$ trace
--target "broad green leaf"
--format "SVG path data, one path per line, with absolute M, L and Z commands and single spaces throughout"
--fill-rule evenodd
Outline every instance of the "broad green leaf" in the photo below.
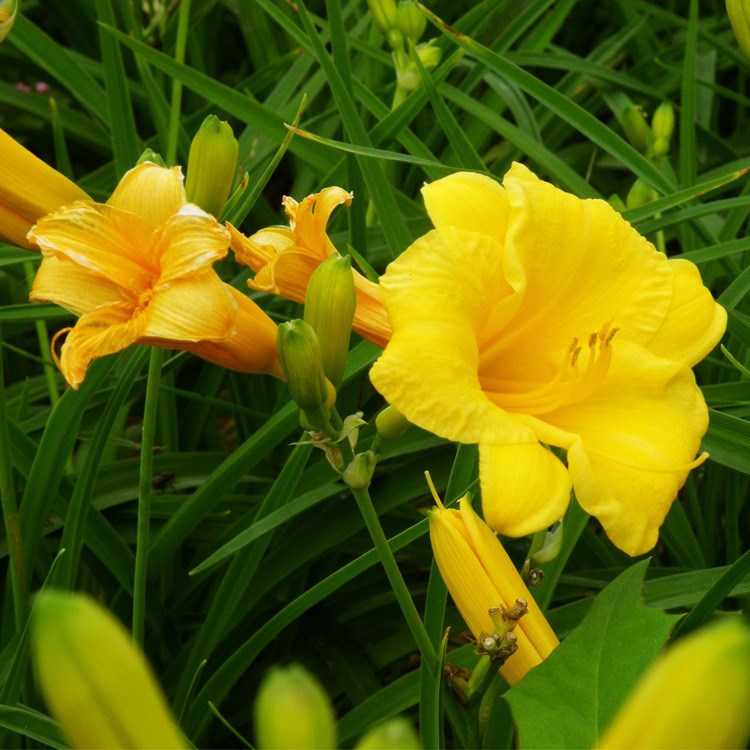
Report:
M 624 571 L 598 595 L 584 621 L 544 662 L 528 674 L 506 694 L 518 728 L 520 748 L 592 748 L 635 683 L 661 650 L 678 618 L 647 607 L 642 600 L 643 577 L 649 561 L 645 560 Z

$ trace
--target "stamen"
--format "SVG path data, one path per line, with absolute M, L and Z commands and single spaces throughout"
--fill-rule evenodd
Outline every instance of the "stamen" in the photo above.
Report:
M 429 471 L 425 471 L 425 475 L 426 481 L 431 492 L 433 498 L 436 504 L 441 510 L 446 510 L 437 492 L 432 479 Z

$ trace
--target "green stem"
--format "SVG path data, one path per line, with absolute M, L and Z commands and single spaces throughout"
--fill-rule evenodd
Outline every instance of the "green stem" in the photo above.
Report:
M 134 641 L 139 645 L 143 645 L 145 625 L 145 607 L 150 529 L 150 518 L 153 470 L 153 451 L 157 410 L 163 358 L 163 350 L 153 347 L 151 351 L 145 400 L 140 458 L 138 512 L 137 517 L 135 569 L 134 580 L 132 633 Z
M 167 165 L 175 165 L 177 158 L 177 151 L 181 110 L 182 82 L 173 78 L 172 85 L 172 92 L 166 158 Z M 191 0 L 181 0 L 179 7 L 178 27 L 175 51 L 175 61 L 183 64 L 185 56 Z
M 13 477 L 13 471 L 8 430 L 8 420 L 5 396 L 4 355 L 0 350 L 0 500 L 4 522 L 10 563 L 10 572 L 16 630 L 20 633 L 26 623 L 27 607 L 26 595 L 27 584 L 24 566 L 17 505 Z

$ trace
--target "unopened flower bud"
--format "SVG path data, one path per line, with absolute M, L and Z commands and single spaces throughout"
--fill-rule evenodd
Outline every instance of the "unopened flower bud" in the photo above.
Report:
M 421 84 L 421 78 L 416 65 L 413 59 L 409 59 L 405 64 L 398 64 L 399 56 L 394 52 L 394 57 L 396 64 L 397 81 L 399 86 L 406 91 L 410 92 L 416 90 Z M 433 44 L 433 39 L 428 42 L 417 45 L 415 49 L 421 63 L 426 70 L 431 70 L 439 64 L 441 57 L 441 50 Z
M 266 675 L 259 689 L 254 708 L 257 747 L 261 750 L 328 750 L 336 747 L 336 729 L 334 713 L 329 699 L 321 686 L 309 672 L 299 665 L 292 665 L 284 668 L 274 667 Z
M 13 27 L 20 5 L 19 0 L 0 0 L 0 43 L 4 40 L 10 32 Z
M 356 454 L 343 473 L 343 482 L 353 489 L 365 489 L 369 487 L 377 460 L 377 455 L 371 451 Z
M 750 733 L 750 629 L 740 617 L 732 617 L 682 638 L 648 669 L 627 699 L 597 744 L 597 748 L 746 748 Z
M 646 151 L 650 145 L 651 137 L 651 132 L 640 108 L 633 105 L 629 105 L 622 111 L 621 118 L 621 123 L 626 137 L 632 146 L 640 151 Z
M 146 148 L 136 162 L 136 166 L 148 162 L 153 163 L 161 167 L 166 168 L 166 164 L 160 154 L 154 151 L 150 148 Z
M 406 418 L 396 407 L 389 405 L 377 415 L 375 422 L 378 435 L 384 440 L 394 440 L 402 436 L 410 424 Z
M 740 48 L 746 60 L 750 61 L 750 5 L 747 0 L 726 0 L 726 4 L 727 12 L 731 25 Z
M 368 0 L 368 4 L 373 24 L 386 36 L 389 30 L 396 27 L 397 23 L 397 9 L 395 0 Z
M 278 327 L 277 338 L 277 354 L 292 398 L 305 413 L 309 422 L 317 429 L 317 416 L 327 411 L 327 402 L 329 398 L 329 389 L 324 372 L 320 347 L 314 330 L 302 320 L 297 319 L 282 324 Z
M 350 257 L 333 254 L 314 271 L 309 280 L 305 300 L 304 319 L 313 329 L 317 336 L 321 351 L 324 373 L 334 386 L 338 386 L 342 380 L 346 365 L 352 324 L 356 307 L 356 295 Z
M 395 717 L 375 727 L 362 736 L 355 746 L 355 750 L 419 750 L 420 746 L 419 739 L 410 722 L 405 717 Z
M 427 23 L 427 17 L 419 8 L 415 0 L 401 0 L 398 5 L 397 10 L 397 25 L 404 37 L 416 44 L 422 36 L 425 30 Z
M 626 198 L 626 205 L 628 209 L 638 208 L 647 204 L 655 200 L 658 196 L 655 190 L 649 186 L 642 180 L 638 178 L 631 188 Z
M 187 200 L 197 205 L 205 211 L 217 217 L 221 215 L 228 198 L 237 170 L 239 145 L 234 136 L 231 126 L 214 115 L 208 115 L 193 139 L 190 149 L 185 187 Z
M 654 138 L 662 138 L 669 140 L 673 134 L 675 122 L 675 117 L 674 110 L 671 104 L 667 102 L 662 102 L 657 108 L 653 115 L 651 128 Z
M 107 611 L 85 596 L 55 591 L 46 591 L 39 594 L 34 607 L 32 625 L 32 649 L 35 672 L 46 703 L 51 713 L 60 723 L 64 734 L 72 747 L 133 748 L 137 747 L 186 748 L 187 744 L 179 731 L 148 665 L 123 626 Z

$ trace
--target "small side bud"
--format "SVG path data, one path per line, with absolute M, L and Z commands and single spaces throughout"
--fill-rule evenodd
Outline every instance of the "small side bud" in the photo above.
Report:
M 231 126 L 214 115 L 209 115 L 203 122 L 192 141 L 189 154 L 185 188 L 187 200 L 197 205 L 205 211 L 217 217 L 221 215 L 230 193 L 236 175 L 239 150 L 239 145 L 234 136 Z
M 422 36 L 425 30 L 427 23 L 427 17 L 419 8 L 416 0 L 401 0 L 398 5 L 396 22 L 399 29 L 405 38 L 416 44 Z
M 355 750 L 419 750 L 421 746 L 417 735 L 409 721 L 403 717 L 395 717 L 375 727 L 362 736 L 355 746 Z
M 343 473 L 343 482 L 353 489 L 367 489 L 370 485 L 371 480 L 377 461 L 377 455 L 371 451 L 356 454 Z
M 320 347 L 314 330 L 302 320 L 297 319 L 279 325 L 277 336 L 277 353 L 292 398 L 303 411 L 310 429 L 321 430 L 328 417 L 328 404 L 330 396 L 329 385 L 324 374 Z
M 402 436 L 410 424 L 406 418 L 396 407 L 389 405 L 378 414 L 375 421 L 376 429 L 379 436 L 384 440 L 394 440 Z
M 638 178 L 630 189 L 626 198 L 626 205 L 628 209 L 638 208 L 655 200 L 658 196 L 655 190 L 649 186 L 639 178 Z
M 335 387 L 341 383 L 346 366 L 351 329 L 356 307 L 356 295 L 350 257 L 333 254 L 318 267 L 309 279 L 305 300 L 304 319 L 316 333 L 320 347 L 325 375 Z
M 19 0 L 0 0 L 0 43 L 6 38 L 12 29 L 20 6 Z
M 166 164 L 160 154 L 154 151 L 150 148 L 146 148 L 141 155 L 136 163 L 136 166 L 148 162 L 153 163 L 161 167 L 166 168 Z
M 651 132 L 640 108 L 633 105 L 629 105 L 622 111 L 621 118 L 621 124 L 626 137 L 630 144 L 637 149 L 644 152 L 649 148 L 651 141 Z
M 658 106 L 653 115 L 651 128 L 654 138 L 664 138 L 669 140 L 673 134 L 675 122 L 675 117 L 674 110 L 671 104 L 667 102 L 663 102 Z
M 368 0 L 368 4 L 372 21 L 378 30 L 386 36 L 389 30 L 396 27 L 397 21 L 397 8 L 395 0 Z
M 257 747 L 261 750 L 295 750 L 302 748 L 309 750 L 326 750 L 337 746 L 335 717 L 329 698 L 315 678 L 300 665 L 291 665 L 285 668 L 273 667 L 265 676 L 258 692 L 254 707 Z

